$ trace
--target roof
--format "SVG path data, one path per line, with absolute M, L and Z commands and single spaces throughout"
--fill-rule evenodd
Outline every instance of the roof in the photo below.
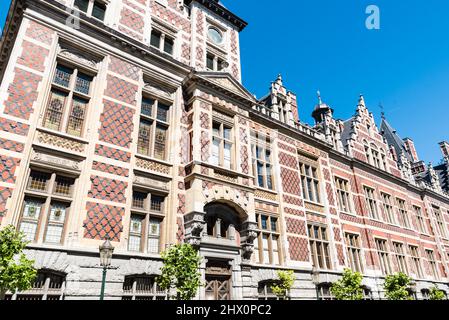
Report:
M 351 117 L 351 118 L 343 122 L 344 125 L 343 130 L 341 134 L 341 139 L 344 147 L 347 148 L 348 143 L 347 140 L 350 139 L 351 136 L 354 132 L 354 125 L 355 117 Z
M 394 148 L 396 152 L 398 159 L 403 151 L 405 155 L 408 160 L 412 163 L 414 163 L 413 158 L 407 149 L 405 143 L 399 136 L 396 132 L 396 130 L 389 124 L 385 118 L 382 118 L 380 129 L 381 134 L 383 135 L 386 140 L 388 145 L 392 145 Z

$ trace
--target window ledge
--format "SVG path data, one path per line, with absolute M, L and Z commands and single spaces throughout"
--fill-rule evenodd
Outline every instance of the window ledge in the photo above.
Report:
M 89 142 L 89 140 L 85 139 L 84 138 L 71 135 L 70 135 L 66 133 L 50 129 L 41 126 L 37 126 L 37 131 L 44 132 L 50 134 L 67 139 L 76 141 L 77 142 L 84 144 L 88 144 Z
M 140 158 L 141 159 L 155 162 L 171 167 L 173 167 L 173 164 L 169 162 L 165 161 L 167 160 L 162 160 L 148 156 L 136 153 L 136 155 L 135 153 L 136 158 Z

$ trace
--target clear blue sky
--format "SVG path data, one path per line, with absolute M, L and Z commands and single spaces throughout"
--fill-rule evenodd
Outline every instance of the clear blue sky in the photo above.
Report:
M 367 104 L 379 124 L 380 116 L 379 102 L 383 104 L 388 120 L 401 136 L 413 138 L 419 154 L 423 160 L 436 162 L 442 159 L 437 142 L 449 139 L 449 18 L 449 1 L 445 0 L 303 0 L 222 0 L 225 6 L 248 22 L 248 27 L 241 33 L 241 47 L 243 71 L 243 82 L 248 89 L 259 97 L 265 94 L 278 73 L 282 73 L 285 85 L 298 95 L 301 121 L 312 123 L 311 113 L 316 101 L 316 91 L 321 90 L 323 99 L 335 109 L 335 118 L 347 119 L 354 113 L 359 93 L 364 93 Z M 381 8 L 381 30 L 366 30 L 365 25 L 365 9 L 371 3 Z M 0 21 L 2 26 L 9 1 L 2 0 L 0 6 Z

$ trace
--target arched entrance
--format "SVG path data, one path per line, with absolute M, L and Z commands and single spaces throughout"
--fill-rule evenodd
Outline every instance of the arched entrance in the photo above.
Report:
M 208 236 L 216 238 L 221 238 L 231 240 L 240 240 L 240 233 L 243 221 L 241 221 L 247 217 L 242 217 L 236 210 L 226 204 L 214 202 L 209 204 L 205 206 L 205 220 L 207 228 L 206 232 Z

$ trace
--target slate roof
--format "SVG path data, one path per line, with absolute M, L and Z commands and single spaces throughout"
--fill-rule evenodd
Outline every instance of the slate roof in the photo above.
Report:
M 412 163 L 414 163 L 413 158 L 407 150 L 404 142 L 399 136 L 389 123 L 387 121 L 385 118 L 382 118 L 380 129 L 381 134 L 383 135 L 386 140 L 388 145 L 392 145 L 394 148 L 399 159 L 401 152 L 404 152 L 407 159 Z

